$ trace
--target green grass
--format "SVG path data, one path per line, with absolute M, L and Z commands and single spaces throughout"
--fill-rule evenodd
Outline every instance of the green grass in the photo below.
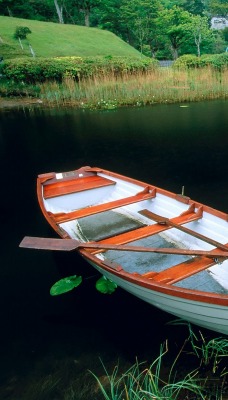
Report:
M 0 56 L 7 58 L 11 58 L 28 56 L 32 57 L 28 45 L 30 43 L 37 57 L 75 56 L 87 57 L 88 56 L 105 56 L 110 55 L 114 56 L 137 57 L 141 56 L 139 52 L 135 49 L 110 32 L 95 28 L 88 28 L 83 26 L 71 25 L 66 25 L 9 17 L 0 16 Z M 25 26 L 30 29 L 32 33 L 28 35 L 27 39 L 22 41 L 24 50 L 22 50 L 17 39 L 14 39 L 14 33 L 17 26 Z

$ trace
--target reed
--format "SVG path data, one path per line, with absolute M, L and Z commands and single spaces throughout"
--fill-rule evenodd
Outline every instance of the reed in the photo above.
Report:
M 149 367 L 145 367 L 145 363 L 139 363 L 138 361 L 124 373 L 119 373 L 117 365 L 110 375 L 102 362 L 107 378 L 105 386 L 100 379 L 93 373 L 92 374 L 96 380 L 100 388 L 100 392 L 105 400 L 143 400 L 156 399 L 171 400 L 188 399 L 221 400 L 227 398 L 225 394 L 226 390 L 228 372 L 226 367 L 228 354 L 228 340 L 222 337 L 209 339 L 206 339 L 200 331 L 197 335 L 189 323 L 179 319 L 171 322 L 171 325 L 186 325 L 189 331 L 189 335 L 184 342 L 170 368 L 168 373 L 164 373 L 163 362 L 163 358 L 168 352 L 168 347 L 167 342 L 160 346 L 160 351 L 159 355 L 152 363 Z M 177 367 L 181 368 L 182 364 L 180 359 L 188 346 L 190 346 L 191 351 L 190 353 L 200 361 L 198 366 L 188 372 L 188 366 L 184 367 L 185 372 L 179 373 Z M 221 361 L 225 361 L 225 367 L 221 365 Z
M 217 72 L 208 66 L 207 68 L 190 70 L 175 70 L 171 68 L 160 68 L 146 73 L 130 74 L 124 74 L 121 76 L 116 76 L 113 72 L 107 75 L 98 76 L 94 76 L 76 82 L 71 76 L 66 76 L 62 84 L 53 82 L 40 85 L 41 97 L 44 102 L 51 106 L 62 105 L 75 105 L 82 108 L 111 109 L 126 105 L 137 106 L 150 105 L 158 103 L 180 103 L 204 100 L 217 99 L 224 99 L 228 98 L 228 69 L 222 72 Z
M 207 341 L 200 330 L 198 335 L 194 332 L 190 324 L 188 322 L 189 334 L 189 338 L 194 353 L 200 361 L 200 367 L 206 367 L 213 371 L 212 372 L 214 375 L 217 371 L 219 373 L 220 377 L 222 377 L 228 374 L 227 366 L 228 352 L 228 339 L 223 337 L 219 337 L 213 338 Z M 220 365 L 222 361 L 225 361 L 225 367 Z
M 102 382 L 92 371 L 91 373 L 96 380 L 99 386 L 104 399 L 107 400 L 148 400 L 152 399 L 175 400 L 186 398 L 203 399 L 210 399 L 206 394 L 202 385 L 202 381 L 196 379 L 197 371 L 193 371 L 189 373 L 182 379 L 177 379 L 177 374 L 172 374 L 174 368 L 173 364 L 167 379 L 163 378 L 161 373 L 162 369 L 162 360 L 166 353 L 168 352 L 167 343 L 161 346 L 159 355 L 148 368 L 144 363 L 139 363 L 138 361 L 124 373 L 120 374 L 117 365 L 110 375 L 103 364 L 103 367 L 107 377 L 107 381 L 105 385 Z

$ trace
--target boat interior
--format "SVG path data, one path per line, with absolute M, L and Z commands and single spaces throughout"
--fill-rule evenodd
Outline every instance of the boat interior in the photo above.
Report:
M 151 185 L 140 184 L 114 176 L 110 176 L 102 172 L 95 171 L 91 169 L 66 176 L 59 174 L 43 183 L 43 201 L 50 218 L 64 231 L 72 238 L 85 242 L 95 242 L 101 244 L 129 245 L 148 247 L 199 250 L 211 251 L 216 249 L 227 252 L 228 225 L 227 221 L 214 214 L 204 210 L 203 206 L 190 201 L 181 195 L 171 196 L 166 192 Z M 116 265 L 128 272 L 159 283 L 208 292 L 228 294 L 228 260 L 224 257 L 188 256 L 190 255 L 148 253 L 110 250 L 86 249 L 91 253 L 109 264 Z

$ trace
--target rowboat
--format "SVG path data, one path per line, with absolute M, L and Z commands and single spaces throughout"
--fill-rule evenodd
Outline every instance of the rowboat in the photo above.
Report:
M 39 175 L 37 181 L 37 192 L 39 204 L 45 218 L 62 239 L 34 238 L 25 237 L 20 246 L 54 250 L 75 250 L 105 277 L 130 293 L 148 303 L 177 317 L 197 325 L 223 334 L 228 335 L 228 215 L 191 199 L 183 194 L 176 194 L 152 185 L 99 168 L 86 166 L 73 171 L 60 173 L 50 173 Z

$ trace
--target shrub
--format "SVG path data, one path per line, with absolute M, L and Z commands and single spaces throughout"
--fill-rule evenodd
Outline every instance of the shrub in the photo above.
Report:
M 111 73 L 117 76 L 127 73 L 145 72 L 156 68 L 157 62 L 148 58 L 137 59 L 118 57 L 90 57 L 85 58 L 77 57 L 58 57 L 60 58 L 42 59 L 27 59 L 7 60 L 4 65 L 3 72 L 7 79 L 12 79 L 16 81 L 23 81 L 27 83 L 41 82 L 55 80 L 61 82 L 66 75 L 78 80 L 96 75 L 106 75 Z
M 198 57 L 194 55 L 184 55 L 180 57 L 174 62 L 173 67 L 181 69 L 182 68 L 202 68 L 206 66 L 210 66 L 214 69 L 220 71 L 225 69 L 228 68 L 228 53 L 221 53 L 223 54 L 208 55 L 204 55 L 200 57 Z
M 20 26 L 22 27 L 16 27 L 15 33 L 14 34 L 14 38 L 19 39 L 26 39 L 27 35 L 30 33 L 32 33 L 30 29 L 28 27 L 24 27 Z

